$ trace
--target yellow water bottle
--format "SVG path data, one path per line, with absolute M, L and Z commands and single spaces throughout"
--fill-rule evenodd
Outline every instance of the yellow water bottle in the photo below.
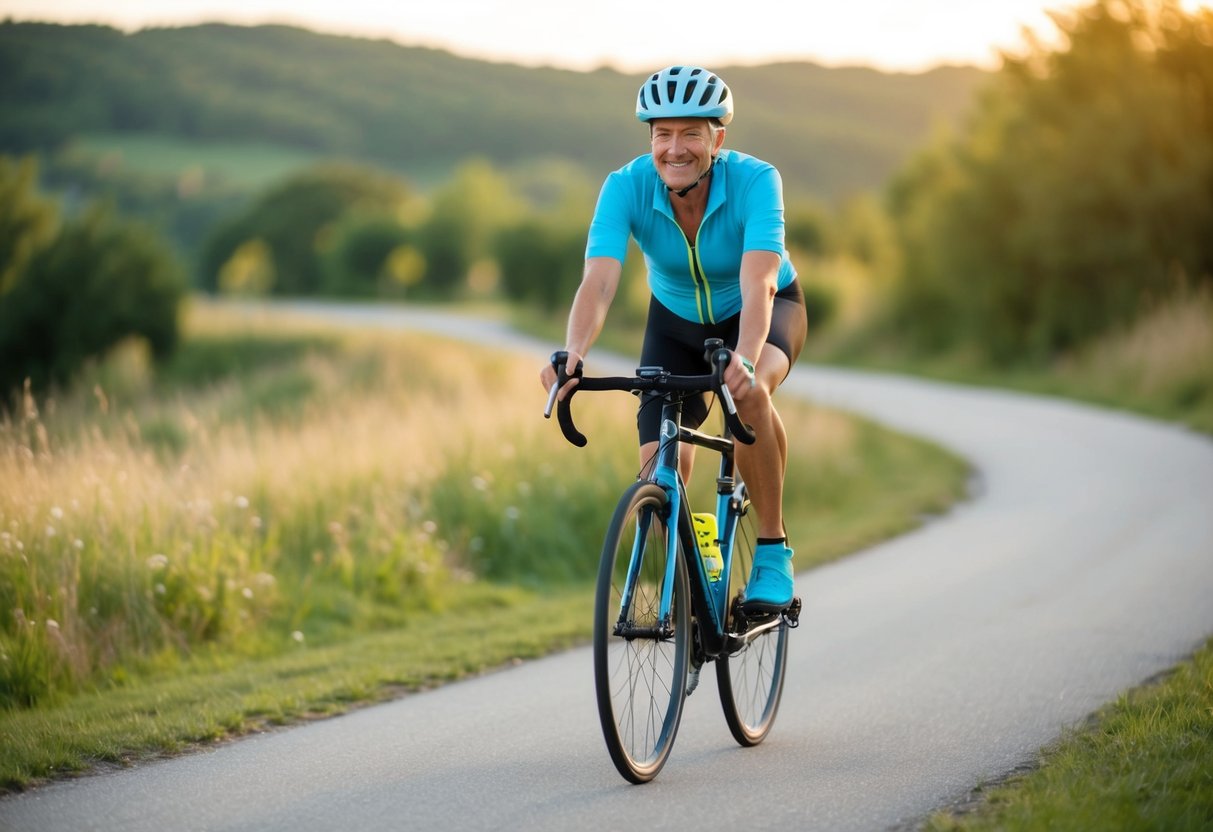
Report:
M 694 513 L 692 517 L 695 534 L 705 571 L 710 581 L 715 582 L 719 580 L 721 576 L 723 563 L 717 537 L 717 524 L 715 515 L 711 513 Z

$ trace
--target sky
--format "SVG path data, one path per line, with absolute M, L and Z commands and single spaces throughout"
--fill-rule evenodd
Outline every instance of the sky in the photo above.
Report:
M 1001 51 L 1023 52 L 1025 26 L 1048 44 L 1056 33 L 1045 9 L 1062 10 L 1088 4 L 1063 1 L 1043 4 L 1038 0 L 848 0 L 826 3 L 819 0 L 693 0 L 684 3 L 661 0 L 303 0 L 0 0 L 0 19 L 106 23 L 129 32 L 144 27 L 219 21 L 244 24 L 287 23 L 327 32 L 391 39 L 403 44 L 436 47 L 464 56 L 534 66 L 542 65 L 581 70 L 607 66 L 627 72 L 645 73 L 673 63 L 692 63 L 711 67 L 807 59 L 827 65 L 865 65 L 888 71 L 919 71 L 944 63 L 997 68 Z M 1186 10 L 1213 5 L 1213 0 L 1180 0 Z

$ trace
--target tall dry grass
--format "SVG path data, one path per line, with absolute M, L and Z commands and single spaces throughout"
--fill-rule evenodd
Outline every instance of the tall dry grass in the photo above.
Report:
M 577 420 L 592 441 L 586 450 L 566 445 L 554 424 L 538 417 L 544 400 L 532 361 L 417 335 L 383 333 L 359 335 L 201 306 L 190 314 L 181 356 L 153 375 L 140 348 L 127 345 L 70 390 L 39 402 L 28 396 L 0 422 L 0 706 L 30 706 L 84 686 L 122 684 L 134 673 L 167 668 L 198 650 L 257 656 L 340 639 L 354 632 L 407 625 L 414 617 L 461 603 L 476 580 L 539 586 L 593 580 L 604 527 L 621 489 L 635 477 L 634 398 L 620 393 L 579 400 Z M 795 442 L 789 473 L 788 511 L 827 527 L 845 495 L 862 512 L 874 483 L 893 483 L 894 471 L 864 464 L 871 433 L 838 414 L 784 402 L 780 407 Z M 700 471 L 695 484 L 711 486 L 711 472 Z
M 584 554 L 582 544 L 550 519 L 552 500 L 566 496 L 556 473 L 564 464 L 537 414 L 542 397 L 529 364 L 427 339 L 393 336 L 347 338 L 334 350 L 328 334 L 293 357 L 193 387 L 131 380 L 130 356 L 120 357 L 123 393 L 85 387 L 41 403 L 27 395 L 0 429 L 0 704 L 26 705 L 81 684 L 120 680 L 132 665 L 164 659 L 207 644 L 248 651 L 279 649 L 282 642 L 322 639 L 346 629 L 396 623 L 451 602 L 456 587 L 477 577 L 520 578 Z M 299 330 L 260 320 L 234 322 L 213 311 L 195 310 L 189 331 L 194 339 L 255 338 L 266 342 L 299 337 Z M 600 470 L 613 470 L 604 442 Z M 567 513 L 572 521 L 593 511 L 585 506 Z M 547 569 L 568 577 L 584 567 Z
M 1145 311 L 1132 326 L 1097 341 L 1060 365 L 1057 371 L 1061 379 L 1081 392 L 1138 407 L 1171 418 L 1178 418 L 1206 431 L 1213 432 L 1213 291 L 1207 284 L 1196 288 L 1183 290 Z

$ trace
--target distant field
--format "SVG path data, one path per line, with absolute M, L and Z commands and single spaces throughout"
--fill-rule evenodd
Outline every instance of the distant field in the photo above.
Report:
M 219 177 L 234 184 L 250 188 L 258 188 L 296 169 L 325 158 L 320 154 L 264 143 L 196 141 L 152 134 L 105 133 L 84 135 L 76 141 L 75 147 L 89 155 L 107 157 L 123 167 L 137 172 L 160 175 L 181 176 L 198 169 L 205 175 Z
M 75 139 L 74 148 L 84 154 L 109 160 L 132 172 L 179 178 L 198 171 L 208 178 L 220 179 L 242 189 L 257 190 L 301 167 L 335 158 L 327 154 L 269 143 L 195 140 L 150 133 L 91 133 Z M 419 187 L 430 187 L 444 180 L 450 171 L 444 168 L 400 172 Z

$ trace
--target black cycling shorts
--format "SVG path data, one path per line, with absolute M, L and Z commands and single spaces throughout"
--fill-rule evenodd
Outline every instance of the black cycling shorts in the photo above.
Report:
M 640 362 L 641 366 L 658 366 L 674 374 L 700 374 L 708 370 L 704 358 L 704 341 L 709 338 L 721 338 L 730 349 L 737 347 L 740 325 L 740 313 L 716 324 L 702 324 L 686 320 L 667 309 L 655 298 L 651 298 Z M 789 367 L 795 364 L 807 337 L 807 319 L 804 295 L 798 281 L 777 292 L 773 302 L 771 326 L 766 341 L 784 352 L 789 357 Z M 642 396 L 637 422 L 641 444 L 659 440 L 661 408 L 659 397 Z M 708 406 L 705 394 L 687 397 L 683 406 L 683 424 L 696 428 L 706 418 Z

